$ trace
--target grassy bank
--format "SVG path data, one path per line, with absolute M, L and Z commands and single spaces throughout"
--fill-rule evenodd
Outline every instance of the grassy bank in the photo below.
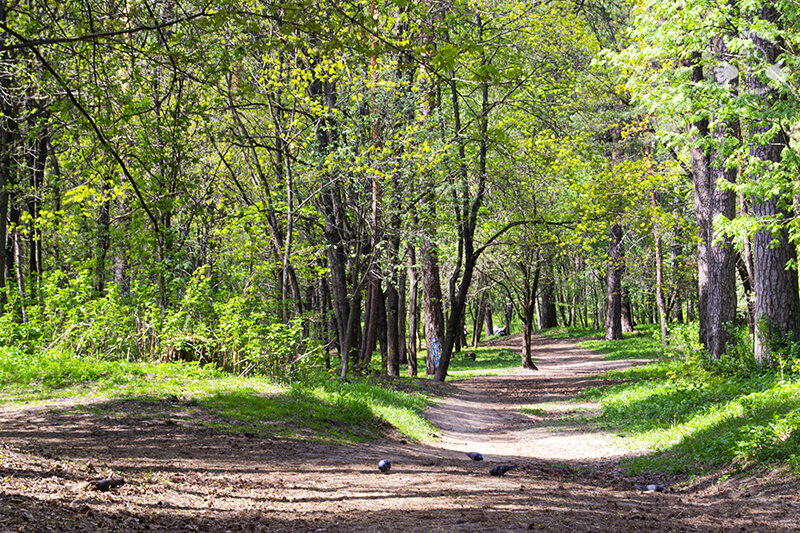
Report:
M 591 389 L 582 398 L 598 400 L 602 407 L 602 414 L 597 421 L 632 440 L 652 447 L 656 452 L 627 460 L 626 466 L 630 472 L 659 471 L 671 473 L 696 473 L 726 466 L 742 467 L 746 465 L 784 463 L 800 469 L 800 381 L 796 373 L 774 371 L 742 372 L 743 365 L 737 364 L 738 371 L 724 372 L 726 366 L 717 361 L 708 362 L 701 354 L 687 350 L 682 354 L 674 351 L 662 356 L 658 339 L 644 331 L 620 341 L 586 341 L 583 346 L 607 354 L 607 358 L 639 357 L 654 358 L 650 364 L 625 370 L 606 373 L 598 377 L 614 381 L 613 385 Z
M 10 404 L 44 401 L 56 398 L 95 398 L 134 399 L 155 402 L 168 398 L 183 405 L 193 421 L 227 431 L 243 432 L 260 436 L 298 436 L 343 442 L 363 440 L 378 437 L 383 426 L 391 425 L 408 438 L 424 440 L 432 437 L 435 429 L 420 415 L 430 400 L 409 380 L 398 380 L 388 387 L 367 380 L 344 383 L 326 376 L 306 375 L 302 381 L 283 383 L 260 376 L 240 377 L 221 372 L 210 366 L 201 367 L 190 363 L 151 363 L 111 361 L 54 351 L 31 354 L 12 348 L 0 348 L 0 402 Z

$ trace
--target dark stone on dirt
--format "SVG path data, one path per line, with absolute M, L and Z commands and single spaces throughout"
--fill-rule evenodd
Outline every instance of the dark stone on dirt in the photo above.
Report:
M 480 453 L 476 452 L 468 452 L 466 455 L 471 459 L 474 461 L 483 461 L 483 457 Z
M 92 488 L 99 491 L 106 492 L 113 488 L 119 487 L 125 483 L 124 478 L 116 478 L 112 477 L 107 477 L 93 483 Z
M 379 461 L 378 466 L 379 471 L 383 473 L 387 473 L 391 468 L 391 462 L 388 460 L 383 460 Z
M 494 467 L 489 471 L 490 475 L 499 477 L 503 476 L 510 470 L 516 468 L 514 465 L 502 464 Z

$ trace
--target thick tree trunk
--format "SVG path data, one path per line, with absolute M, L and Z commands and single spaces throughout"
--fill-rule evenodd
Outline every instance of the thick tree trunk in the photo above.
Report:
M 796 246 L 789 238 L 787 224 L 783 222 L 777 231 L 759 230 L 753 238 L 752 248 L 754 265 L 755 317 L 756 329 L 754 348 L 756 360 L 763 365 L 772 364 L 772 355 L 777 347 L 786 342 L 793 342 L 800 338 L 800 297 L 798 293 L 798 272 L 790 265 L 795 265 L 797 260 Z M 768 142 L 755 142 L 751 144 L 750 155 L 765 165 L 751 169 L 751 179 L 758 180 L 763 179 L 762 173 L 769 171 L 770 163 L 781 163 L 782 153 L 788 142 L 783 129 L 779 129 Z M 751 208 L 752 214 L 757 218 L 775 218 L 785 221 L 791 220 L 793 213 L 777 195 L 753 201 Z M 776 105 L 780 97 L 778 91 L 765 81 L 763 73 L 750 72 L 747 79 L 749 92 L 765 103 L 765 109 Z M 768 68 L 776 64 L 781 51 L 776 44 L 753 32 L 749 36 Z M 779 21 L 780 13 L 770 4 L 765 3 L 759 11 L 751 15 L 753 19 L 775 23 Z M 756 125 L 754 134 L 765 134 L 771 130 L 772 124 L 765 121 Z
M 431 242 L 426 240 L 422 244 L 420 248 L 423 301 L 423 322 L 426 344 L 426 372 L 429 376 L 434 374 L 441 354 L 441 349 L 445 333 L 441 286 L 437 253 Z
M 616 223 L 610 227 L 609 260 L 607 273 L 606 296 L 605 340 L 619 340 L 623 339 L 622 322 L 622 276 L 624 265 L 624 257 L 622 251 L 623 232 L 620 224 Z
M 709 136 L 708 121 L 704 119 L 695 124 L 699 137 L 690 150 L 696 215 L 699 227 L 698 254 L 698 292 L 700 327 L 700 342 L 716 358 L 726 352 L 732 340 L 730 329 L 735 317 L 736 306 L 734 253 L 729 239 L 723 237 L 717 242 L 714 230 L 714 216 L 721 215 L 731 219 L 734 214 L 734 196 L 731 191 L 718 189 L 717 179 L 731 180 L 735 177 L 724 168 L 724 162 L 721 157 L 702 146 Z M 696 61 L 693 72 L 693 82 L 700 82 L 703 78 L 703 69 Z M 731 133 L 721 126 L 714 134 L 719 141 Z
M 491 304 L 488 303 L 488 296 L 486 296 L 487 300 L 484 310 L 484 317 L 485 333 L 487 337 L 493 335 L 494 331 L 492 309 Z

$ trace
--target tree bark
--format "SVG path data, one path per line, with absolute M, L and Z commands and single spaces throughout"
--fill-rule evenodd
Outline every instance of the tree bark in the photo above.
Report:
M 619 340 L 623 339 L 622 324 L 622 274 L 624 262 L 624 257 L 622 251 L 622 241 L 623 237 L 622 226 L 618 223 L 613 223 L 610 229 L 609 260 L 607 272 L 606 297 L 605 340 Z
M 407 343 L 408 361 L 408 372 L 411 377 L 416 377 L 418 372 L 417 367 L 417 341 L 419 326 L 419 307 L 418 302 L 419 286 L 419 282 L 416 270 L 416 254 L 413 246 L 409 246 L 408 253 L 409 260 L 408 273 L 408 277 L 410 281 L 409 294 L 410 295 L 408 309 L 409 316 L 408 323 L 408 339 Z
M 798 273 L 788 265 L 796 264 L 797 256 L 795 244 L 790 241 L 786 221 L 775 232 L 764 228 L 754 234 L 752 247 L 754 266 L 755 313 L 756 331 L 754 347 L 756 360 L 763 365 L 772 364 L 772 355 L 778 346 L 786 342 L 792 342 L 800 339 L 800 297 L 798 293 Z M 756 167 L 750 178 L 757 181 L 764 178 L 760 174 L 769 170 L 770 163 L 781 163 L 782 153 L 788 142 L 784 130 L 778 129 L 767 142 L 752 142 L 750 148 L 750 155 L 757 161 L 765 163 Z M 775 218 L 785 221 L 791 220 L 793 213 L 776 195 L 753 201 L 751 208 L 753 215 L 758 218 Z M 768 107 L 773 108 L 780 98 L 778 91 L 762 78 L 763 74 L 750 72 L 747 79 L 748 90 Z M 777 44 L 753 32 L 749 36 L 758 52 L 757 57 L 763 57 L 769 67 L 776 64 L 780 50 Z M 752 18 L 776 24 L 780 15 L 775 8 L 766 3 L 760 10 L 752 14 Z M 771 130 L 771 124 L 765 120 L 755 125 L 754 134 L 765 134 Z
M 700 327 L 700 342 L 715 358 L 725 353 L 732 341 L 730 327 L 735 317 L 736 303 L 735 294 L 735 265 L 733 249 L 729 239 L 723 237 L 720 241 L 715 241 L 714 216 L 721 215 L 730 218 L 734 215 L 734 196 L 731 190 L 721 190 L 717 185 L 718 179 L 731 180 L 735 177 L 726 170 L 721 156 L 715 151 L 704 147 L 710 134 L 707 119 L 701 119 L 695 125 L 699 137 L 690 149 L 695 207 L 699 233 L 698 248 L 698 296 Z M 699 62 L 699 54 L 695 54 L 692 79 L 696 84 L 703 80 L 703 69 Z M 721 140 L 731 132 L 721 125 L 714 134 L 717 140 Z M 725 69 L 716 69 L 719 73 Z

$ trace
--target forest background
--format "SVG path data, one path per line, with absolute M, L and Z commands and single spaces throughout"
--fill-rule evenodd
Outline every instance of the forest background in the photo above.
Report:
M 221 2 L 161 1 L 25 3 L 2 0 L 0 4 L 2 115 L 0 119 L 0 335 L 6 368 L 42 354 L 67 354 L 94 360 L 196 361 L 242 375 L 263 374 L 288 382 L 323 373 L 331 379 L 373 374 L 426 373 L 443 382 L 453 356 L 499 326 L 523 329 L 522 367 L 532 368 L 531 333 L 559 325 L 604 329 L 606 340 L 620 339 L 638 323 L 659 323 L 658 339 L 666 349 L 672 339 L 707 372 L 727 378 L 798 371 L 800 320 L 797 263 L 798 6 L 793 2 L 517 1 Z

